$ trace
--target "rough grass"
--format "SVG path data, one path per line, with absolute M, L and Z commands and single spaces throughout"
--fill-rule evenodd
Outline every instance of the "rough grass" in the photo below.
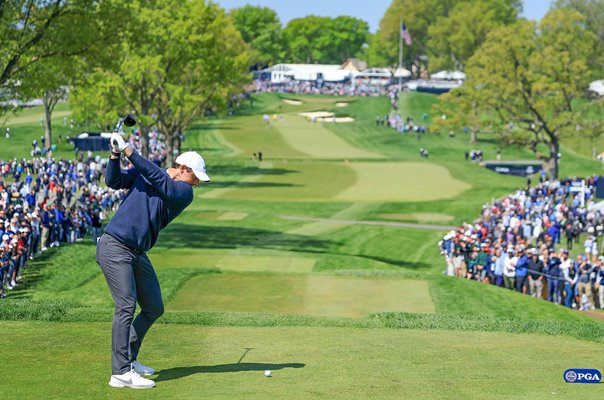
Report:
M 264 327 L 286 326 L 291 327 L 333 327 L 438 330 L 473 332 L 496 332 L 537 334 L 555 336 L 567 336 L 586 341 L 604 344 L 604 325 L 593 319 L 585 318 L 579 321 L 570 319 L 566 321 L 554 320 L 510 318 L 482 315 L 462 315 L 435 313 L 377 313 L 365 318 L 326 317 L 295 314 L 256 313 L 250 312 L 210 312 L 169 310 L 156 322 L 160 324 L 199 325 L 203 326 Z M 61 300 L 51 300 L 10 299 L 3 302 L 0 308 L 0 321 L 92 322 L 110 322 L 114 311 L 109 308 L 92 308 L 73 302 Z

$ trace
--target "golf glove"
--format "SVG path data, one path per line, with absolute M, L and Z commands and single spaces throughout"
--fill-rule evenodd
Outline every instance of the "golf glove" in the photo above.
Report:
M 129 147 L 128 145 L 120 134 L 113 132 L 110 139 L 111 147 L 112 152 L 117 153 L 119 153 Z

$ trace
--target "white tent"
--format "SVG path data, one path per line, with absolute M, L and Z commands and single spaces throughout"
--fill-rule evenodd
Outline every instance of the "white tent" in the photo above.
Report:
M 466 74 L 460 71 L 449 71 L 443 70 L 431 75 L 431 79 L 452 80 L 465 80 L 466 78 Z
M 406 78 L 411 76 L 411 72 L 408 70 L 404 68 L 397 68 L 394 72 L 393 76 L 395 77 L 393 78 Z
M 594 81 L 589 84 L 588 90 L 593 92 L 600 96 L 604 96 L 604 80 L 596 80 L 598 81 Z
M 392 74 L 388 68 L 369 68 L 357 74 L 357 78 L 362 79 L 377 79 L 375 78 L 390 79 L 392 76 Z
M 325 81 L 332 81 L 336 82 L 341 81 L 355 76 L 355 71 L 341 69 L 341 65 L 317 64 L 276 64 L 262 71 L 271 73 L 271 82 L 276 83 L 286 82 L 290 80 L 305 81 L 312 81 L 316 80 L 320 77 Z

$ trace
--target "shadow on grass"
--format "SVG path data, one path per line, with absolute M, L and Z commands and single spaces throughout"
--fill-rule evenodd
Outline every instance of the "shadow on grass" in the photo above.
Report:
M 430 264 L 425 262 L 410 262 L 381 256 L 343 252 L 338 250 L 341 243 L 332 240 L 316 239 L 308 238 L 310 236 L 290 234 L 263 229 L 236 227 L 214 226 L 195 225 L 172 223 L 162 233 L 161 245 L 168 248 L 188 248 L 233 249 L 240 247 L 251 247 L 267 249 L 273 249 L 315 254 L 332 254 L 353 256 L 381 262 L 403 268 L 415 270 L 432 268 Z
M 217 165 L 212 167 L 211 171 L 213 175 L 278 175 L 282 175 L 295 173 L 299 173 L 299 171 L 289 169 L 281 168 L 261 168 L 254 166 L 223 165 Z
M 332 241 L 311 239 L 307 236 L 301 235 L 289 234 L 263 229 L 217 226 L 207 226 L 173 223 L 162 232 L 162 246 L 178 248 L 206 248 L 229 249 L 245 246 L 251 246 L 259 248 L 277 249 L 325 252 L 329 246 L 339 244 Z
M 252 182 L 230 181 L 213 181 L 211 184 L 211 188 L 224 188 L 228 187 L 247 188 L 264 188 L 287 187 L 299 187 L 304 185 L 291 184 L 285 183 L 263 182 Z
M 227 364 L 204 366 L 176 367 L 159 371 L 158 376 L 155 380 L 156 382 L 165 381 L 186 377 L 194 374 L 205 373 L 223 373 L 249 371 L 263 371 L 268 370 L 273 371 L 288 368 L 302 368 L 306 365 L 302 363 L 285 363 L 281 364 L 263 363 L 233 363 L 231 364 Z

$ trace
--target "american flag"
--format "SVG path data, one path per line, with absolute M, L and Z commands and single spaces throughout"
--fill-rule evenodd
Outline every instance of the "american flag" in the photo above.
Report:
M 401 29 L 400 33 L 401 37 L 409 47 L 412 43 L 412 39 L 410 34 L 407 30 L 405 23 L 402 23 L 401 25 Z

